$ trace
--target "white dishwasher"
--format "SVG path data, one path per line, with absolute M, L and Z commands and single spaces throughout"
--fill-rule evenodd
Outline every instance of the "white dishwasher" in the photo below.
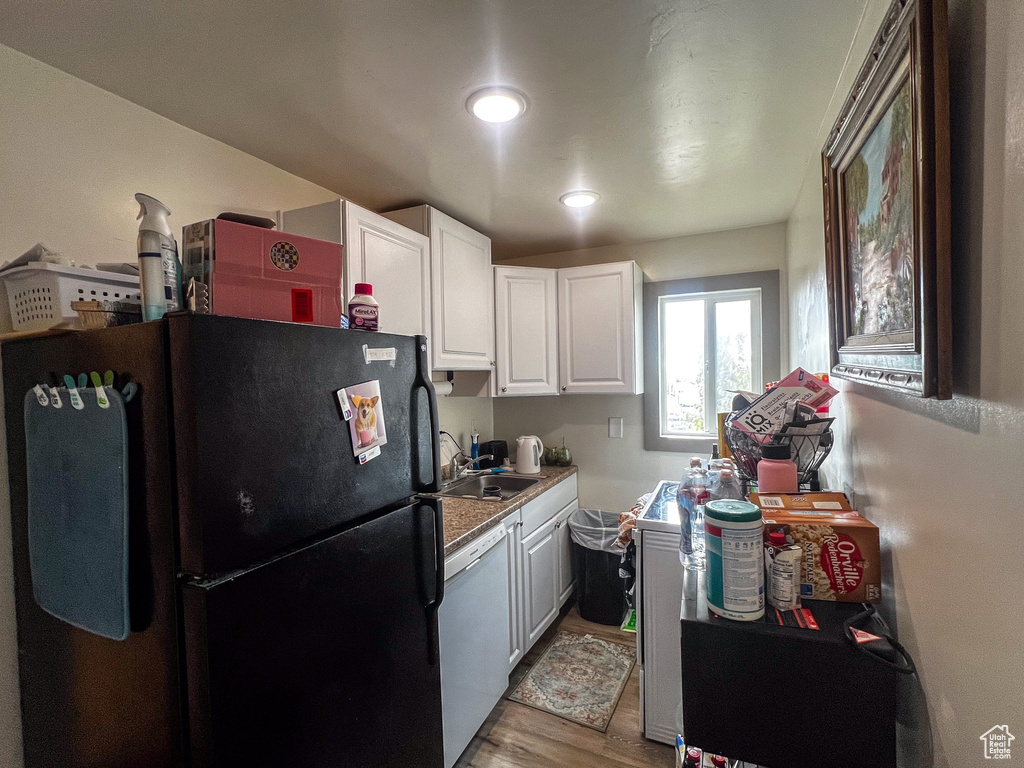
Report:
M 509 658 L 509 611 L 506 531 L 504 525 L 497 525 L 494 529 L 447 558 L 445 564 L 445 593 L 438 612 L 445 768 L 451 768 L 466 748 L 508 686 Z

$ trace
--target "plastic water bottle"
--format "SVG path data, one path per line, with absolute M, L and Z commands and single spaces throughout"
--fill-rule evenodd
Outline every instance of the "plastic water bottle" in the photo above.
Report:
M 690 460 L 690 467 L 681 482 L 677 493 L 681 522 L 680 557 L 683 566 L 693 570 L 703 570 L 705 565 L 703 513 L 703 507 L 708 498 L 708 475 L 702 466 L 701 461 L 697 456 Z
M 736 500 L 745 500 L 743 494 L 742 489 L 731 468 L 723 468 L 719 471 L 716 484 L 710 489 L 709 496 L 709 500 L 727 499 Z

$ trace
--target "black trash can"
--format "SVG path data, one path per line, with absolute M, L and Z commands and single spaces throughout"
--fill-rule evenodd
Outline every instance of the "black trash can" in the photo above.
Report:
M 614 546 L 618 533 L 618 513 L 588 509 L 577 509 L 568 519 L 573 546 L 573 559 L 576 578 L 576 588 L 579 613 L 584 620 L 607 625 L 620 625 L 625 612 L 626 604 L 624 584 L 619 574 L 621 551 Z

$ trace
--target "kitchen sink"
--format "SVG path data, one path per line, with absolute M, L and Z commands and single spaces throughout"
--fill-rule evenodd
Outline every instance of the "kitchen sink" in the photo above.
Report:
M 493 501 L 508 501 L 542 481 L 543 477 L 533 477 L 511 476 L 500 474 L 486 474 L 462 478 L 453 482 L 442 489 L 440 496 L 464 498 Z

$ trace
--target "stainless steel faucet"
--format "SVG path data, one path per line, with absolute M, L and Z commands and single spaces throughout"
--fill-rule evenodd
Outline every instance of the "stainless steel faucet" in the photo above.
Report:
M 450 463 L 450 483 L 460 478 L 467 468 L 485 459 L 494 459 L 493 455 L 483 455 L 476 458 L 468 458 L 463 451 L 459 451 L 452 456 Z M 466 457 L 466 461 L 462 463 L 459 462 L 459 456 Z

